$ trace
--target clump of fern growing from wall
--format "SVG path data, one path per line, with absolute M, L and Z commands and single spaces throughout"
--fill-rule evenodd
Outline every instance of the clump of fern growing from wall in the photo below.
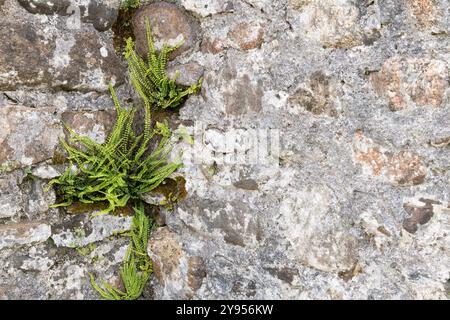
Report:
M 176 86 L 175 79 L 169 79 L 165 70 L 169 54 L 178 48 L 165 45 L 159 53 L 155 50 L 148 20 L 147 22 L 147 33 L 149 48 L 148 60 L 144 61 L 134 52 L 134 44 L 129 39 L 126 55 L 129 65 L 130 78 L 135 90 L 143 100 L 144 115 L 144 128 L 142 133 L 135 132 L 133 128 L 137 107 L 123 109 L 113 88 L 110 84 L 110 90 L 114 103 L 117 116 L 116 122 L 104 143 L 98 143 L 86 136 L 79 135 L 67 126 L 69 136 L 67 140 L 62 139 L 61 143 L 67 154 L 68 168 L 61 176 L 50 181 L 49 187 L 54 186 L 55 190 L 62 202 L 53 207 L 69 206 L 75 202 L 90 203 L 105 202 L 109 205 L 97 214 L 109 213 L 132 202 L 135 213 L 130 233 L 130 244 L 120 271 L 124 292 L 103 281 L 101 286 L 95 282 L 94 277 L 90 274 L 91 283 L 104 299 L 119 300 L 137 299 L 141 294 L 152 272 L 151 262 L 146 251 L 151 224 L 149 218 L 145 216 L 142 195 L 153 190 L 182 165 L 177 162 L 169 162 L 169 155 L 172 150 L 171 132 L 166 123 L 157 122 L 152 125 L 151 109 L 156 107 L 165 109 L 179 107 L 186 97 L 199 91 L 202 80 L 187 89 Z
M 135 44 L 131 38 L 128 39 L 125 51 L 125 57 L 128 63 L 130 78 L 136 91 L 142 98 L 153 106 L 164 109 L 179 107 L 188 95 L 197 93 L 201 89 L 202 81 L 202 77 L 196 83 L 187 88 L 184 88 L 176 84 L 176 80 L 179 75 L 178 72 L 171 80 L 166 71 L 166 67 L 170 54 L 179 48 L 184 43 L 182 42 L 174 46 L 164 44 L 160 52 L 156 49 L 152 35 L 150 25 L 148 20 L 146 20 L 146 27 L 148 50 L 146 61 L 140 57 L 135 50 Z
M 108 202 L 108 207 L 99 214 L 113 212 L 117 207 L 125 207 L 130 200 L 140 201 L 142 195 L 155 189 L 159 184 L 173 173 L 181 164 L 168 161 L 168 156 L 171 150 L 170 136 L 171 132 L 166 124 L 157 122 L 155 126 L 151 128 L 151 116 L 149 107 L 145 108 L 144 132 L 138 135 L 133 129 L 136 108 L 125 109 L 121 106 L 114 90 L 110 85 L 110 90 L 112 95 L 117 115 L 117 120 L 105 143 L 100 144 L 85 136 L 79 135 L 70 128 L 66 127 L 70 134 L 68 141 L 61 140 L 62 145 L 68 155 L 69 166 L 63 174 L 49 183 L 54 186 L 62 202 L 54 206 L 68 206 L 77 201 L 84 203 Z M 152 151 L 149 147 L 154 138 L 159 140 L 156 146 Z

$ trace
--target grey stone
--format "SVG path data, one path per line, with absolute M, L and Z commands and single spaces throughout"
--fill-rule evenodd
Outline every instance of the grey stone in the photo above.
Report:
M 146 193 L 141 196 L 142 200 L 151 205 L 160 205 L 164 200 L 165 202 L 166 198 L 163 194 L 148 192 L 150 193 Z
M 25 206 L 25 213 L 30 217 L 38 216 L 43 213 L 45 213 L 49 210 L 50 206 L 54 204 L 56 200 L 55 192 L 51 189 L 46 191 L 47 183 L 48 182 L 40 180 L 31 178 L 22 186 L 27 197 L 27 203 Z
M 368 2 L 359 4 L 351 0 L 342 1 L 338 3 L 331 1 L 316 1 L 290 0 L 288 6 L 287 16 L 290 23 L 296 32 L 303 32 L 305 36 L 320 42 L 324 47 L 346 48 L 364 44 L 371 45 L 381 36 L 380 32 L 381 26 L 380 9 L 377 2 Z
M 208 16 L 217 14 L 233 12 L 233 2 L 228 0 L 224 1 L 225 0 L 181 0 L 181 4 L 185 9 L 203 17 L 207 17 Z
M 48 180 L 51 179 L 55 178 L 61 175 L 61 172 L 54 166 L 47 164 L 43 164 L 38 166 L 32 169 L 32 175 L 39 178 Z
M 168 76 L 173 79 L 178 72 L 179 77 L 176 77 L 176 84 L 187 87 L 197 83 L 199 79 L 203 76 L 204 72 L 203 68 L 199 65 L 195 63 L 188 63 L 184 64 L 171 66 L 167 69 Z
M 20 184 L 23 177 L 22 177 L 16 173 L 10 173 L 12 174 L 0 175 L 0 218 L 8 218 L 16 216 L 20 212 L 23 207 L 23 201 L 24 197 L 20 188 Z
M 58 137 L 62 135 L 62 125 L 56 114 L 55 108 L 49 108 L 35 109 L 17 105 L 10 105 L 0 109 L 0 144 L 1 148 L 0 155 L 0 165 L 5 166 L 9 165 L 17 167 L 29 166 L 45 160 L 50 159 L 53 155 L 54 149 L 58 144 Z
M 34 221 L 32 222 L 16 223 L 12 224 L 0 225 L 0 249 L 17 246 L 38 242 L 43 242 L 47 240 L 51 235 L 51 229 L 49 225 L 44 222 Z
M 75 227 L 69 220 L 69 225 L 63 224 L 53 226 L 54 232 L 53 230 L 52 238 L 56 246 L 61 247 L 83 247 L 87 245 L 104 239 L 113 235 L 122 233 L 130 230 L 131 224 L 131 217 L 124 217 L 108 215 L 104 214 L 99 216 L 91 217 L 89 216 L 99 212 L 94 212 L 87 214 L 80 215 L 81 221 L 80 219 Z
M 314 0 L 279 2 L 260 0 L 249 0 L 244 3 L 235 1 L 234 14 L 213 14 L 201 20 L 204 41 L 194 59 L 205 69 L 202 96 L 190 98 L 180 110 L 180 118 L 193 133 L 199 127 L 192 149 L 180 142 L 186 165 L 180 172 L 186 178 L 188 195 L 165 219 L 166 228 L 150 241 L 149 252 L 163 271 L 155 280 L 155 298 L 264 299 L 447 299 L 446 286 L 449 277 L 448 220 L 449 205 L 448 190 L 449 177 L 446 138 L 449 134 L 449 84 L 443 82 L 448 72 L 448 36 L 430 34 L 449 22 L 444 1 L 413 1 L 405 7 L 397 2 L 366 2 L 344 1 L 329 3 Z M 236 150 L 244 150 L 247 156 L 255 147 L 244 133 L 238 133 L 240 143 L 224 144 L 226 137 L 237 130 L 255 129 L 279 128 L 279 148 L 277 163 L 269 166 L 243 158 L 236 163 L 225 163 L 227 155 L 233 161 Z M 234 26 L 255 21 L 264 26 L 263 42 L 248 49 L 239 45 L 245 37 L 233 33 Z M 201 257 L 204 277 L 193 290 L 186 287 L 187 258 Z M 427 15 L 416 9 L 421 6 L 432 14 Z M 402 98 L 405 104 L 396 104 Z
M 64 123 L 78 134 L 82 135 L 87 136 L 92 139 L 98 143 L 104 143 L 110 131 L 114 125 L 116 114 L 112 111 L 81 112 L 67 111 L 62 114 L 62 119 Z

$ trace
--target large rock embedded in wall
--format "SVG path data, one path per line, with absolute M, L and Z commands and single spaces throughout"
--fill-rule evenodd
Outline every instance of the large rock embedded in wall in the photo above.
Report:
M 80 1 L 66 0 L 48 0 L 44 1 L 34 0 L 18 0 L 21 6 L 31 13 L 36 14 L 42 14 L 51 15 L 56 14 L 64 16 L 69 16 L 74 15 L 80 19 L 80 21 L 87 23 L 92 23 L 95 28 L 100 31 L 105 31 L 111 28 L 117 18 L 120 4 L 120 0 L 84 0 Z
M 372 74 L 372 82 L 377 93 L 388 100 L 390 109 L 394 111 L 405 109 L 412 106 L 422 106 L 441 107 L 445 101 L 445 95 L 448 84 L 447 80 L 450 75 L 448 65 L 445 61 L 433 59 L 405 57 L 400 56 L 391 58 L 384 62 L 380 71 Z
M 71 26 L 69 22 L 70 17 L 34 15 L 17 6 L 3 6 L 1 10 L 4 17 L 0 23 L 0 40 L 3 44 L 0 49 L 0 90 L 13 90 L 22 87 L 48 86 L 57 89 L 88 91 L 106 91 L 109 83 L 118 84 L 124 81 L 123 69 L 110 40 L 110 35 L 93 31 L 92 26 L 82 24 Z M 27 23 L 22 23 L 17 16 L 22 16 L 27 19 Z M 58 22 L 67 28 L 57 27 Z
M 380 10 L 377 2 L 345 0 L 336 1 L 332 0 L 289 0 L 287 15 L 290 23 L 296 32 L 300 33 L 310 40 L 318 42 L 325 47 L 340 48 L 348 48 L 359 45 L 372 43 L 380 37 L 381 22 L 380 17 Z
M 23 106 L 13 105 L 0 108 L 0 144 L 1 148 L 0 155 L 0 165 L 4 167 L 11 166 L 12 168 L 32 165 L 52 157 L 55 148 L 59 142 L 59 138 L 62 134 L 62 124 L 56 115 L 55 117 L 56 109 L 53 108 L 39 109 L 28 108 Z
M 176 5 L 165 2 L 157 2 L 148 5 L 142 6 L 135 14 L 132 21 L 134 34 L 135 34 L 137 51 L 143 56 L 146 56 L 148 49 L 146 27 L 146 21 L 149 22 L 154 39 L 156 48 L 161 49 L 164 42 L 173 46 L 182 43 L 182 44 L 176 51 L 172 52 L 171 57 L 174 57 L 193 48 L 198 38 L 198 27 L 196 21 L 180 8 Z

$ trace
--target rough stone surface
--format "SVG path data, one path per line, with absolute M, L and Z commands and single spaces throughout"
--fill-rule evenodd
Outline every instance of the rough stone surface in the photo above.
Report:
M 286 1 L 247 0 L 234 2 L 233 13 L 207 14 L 201 21 L 203 39 L 195 60 L 205 69 L 202 96 L 190 98 L 180 112 L 180 117 L 188 132 L 194 135 L 194 146 L 181 142 L 178 148 L 185 150 L 184 161 L 190 164 L 180 171 L 186 177 L 188 195 L 172 213 L 165 215 L 165 228 L 156 231 L 157 237 L 152 237 L 148 250 L 159 269 L 154 281 L 156 298 L 282 299 L 447 299 L 446 284 L 450 276 L 449 228 L 448 147 L 449 126 L 448 39 L 447 32 L 449 19 L 445 1 L 430 1 L 430 14 L 414 12 L 412 4 L 425 1 Z M 276 163 L 250 159 L 256 129 L 269 130 L 275 128 L 280 130 L 264 139 L 279 142 Z M 186 286 L 188 257 L 199 257 L 202 268 L 193 290 Z M 196 1 L 182 1 L 186 8 L 195 6 Z M 246 32 L 245 25 L 253 25 L 252 32 Z M 258 37 L 258 26 L 262 26 L 262 36 Z M 240 149 L 244 154 L 233 154 Z
M 90 91 L 106 91 L 109 82 L 116 83 L 123 82 L 123 68 L 112 46 L 110 34 L 95 32 L 91 25 L 79 23 L 76 17 L 70 17 L 35 15 L 18 6 L 10 0 L 0 9 L 3 18 L 0 24 L 0 40 L 3 44 L 0 48 L 0 90 L 16 89 L 21 86 L 29 87 L 46 86 L 71 90 Z M 22 18 L 27 23 L 21 23 Z
M 50 227 L 48 224 L 41 222 L 30 222 L 26 223 L 9 224 L 0 226 L 0 249 L 37 242 L 44 242 L 50 237 L 51 233 Z
M 81 112 L 71 111 L 62 113 L 62 119 L 65 124 L 72 129 L 78 134 L 84 135 L 89 137 L 95 141 L 99 143 L 105 142 L 108 133 L 113 126 L 115 121 L 115 113 L 111 111 L 82 112 Z
M 383 63 L 380 73 L 374 73 L 373 78 L 374 87 L 378 94 L 384 96 L 388 99 L 390 108 L 394 111 L 404 109 L 410 106 L 426 106 L 439 107 L 444 103 L 445 91 L 448 86 L 449 69 L 445 61 L 417 58 L 394 57 L 389 59 Z
M 68 14 L 67 10 L 71 3 L 69 0 L 58 1 L 54 1 L 48 0 L 50 1 L 28 0 L 18 0 L 19 4 L 23 7 L 28 11 L 35 14 L 47 14 L 49 15 L 57 13 L 63 15 Z
M 107 87 L 110 80 L 117 85 L 124 81 L 125 71 L 112 46 L 112 33 L 108 31 L 99 32 L 115 21 L 114 13 L 118 7 L 118 1 L 77 1 L 72 14 L 63 13 L 64 2 L 41 1 L 34 9 L 40 12 L 29 12 L 25 1 L 6 0 L 0 2 L 1 20 L 0 36 L 2 44 L 0 48 L 0 258 L 0 299 L 99 299 L 98 295 L 89 282 L 88 272 L 113 284 L 119 283 L 118 272 L 128 246 L 128 239 L 119 234 L 130 229 L 130 216 L 104 216 L 89 220 L 90 214 L 67 214 L 65 210 L 49 208 L 57 201 L 54 191 L 46 188 L 49 180 L 60 175 L 66 168 L 62 161 L 62 153 L 57 139 L 64 136 L 63 123 L 67 123 L 79 133 L 87 135 L 102 143 L 114 123 L 114 106 Z M 122 100 L 130 99 L 129 86 L 119 86 L 116 91 Z M 87 13 L 88 5 L 99 7 L 77 21 L 77 10 Z M 152 293 L 146 288 L 145 295 L 149 299 Z M 123 106 L 130 105 L 124 101 Z
M 180 84 L 193 84 L 201 74 L 204 79 L 201 94 L 190 97 L 170 121 L 174 131 L 174 160 L 182 153 L 183 167 L 176 174 L 185 177 L 187 196 L 171 209 L 152 210 L 163 198 L 149 193 L 147 211 L 160 224 L 150 237 L 148 252 L 154 263 L 154 275 L 141 298 L 145 299 L 448 299 L 450 272 L 450 156 L 449 13 L 447 0 L 369 1 L 343 0 L 235 0 L 231 1 L 177 0 L 169 4 L 153 3 L 142 8 L 132 23 L 141 22 L 137 35 L 143 47 L 142 17 L 149 15 L 157 44 L 184 35 L 187 45 L 170 60 L 170 72 L 181 68 Z M 112 50 L 112 32 L 96 30 L 93 16 L 74 29 L 74 16 L 57 12 L 35 15 L 20 5 L 30 1 L 0 0 L 0 41 L 0 291 L 1 299 L 98 299 L 89 282 L 88 272 L 120 286 L 119 269 L 129 241 L 118 233 L 129 230 L 130 216 L 100 216 L 90 220 L 90 213 L 77 213 L 76 208 L 62 209 L 48 208 L 56 200 L 53 191 L 45 192 L 45 183 L 65 170 L 55 150 L 63 122 L 101 142 L 112 124 L 114 107 L 105 85 L 115 77 L 117 92 L 124 106 L 139 103 L 125 79 L 126 73 Z M 115 9 L 113 2 L 99 1 L 98 21 L 110 21 L 114 12 L 102 20 L 104 3 Z M 88 0 L 78 3 L 88 8 Z
M 355 141 L 354 145 L 355 155 L 355 161 L 362 164 L 365 168 L 369 170 L 369 174 L 376 176 L 386 176 L 388 180 L 395 184 L 403 185 L 406 184 L 419 184 L 423 183 L 427 174 L 427 169 L 423 166 L 420 158 L 408 151 L 403 150 L 396 154 L 393 154 L 382 147 L 377 145 L 371 140 L 358 131 L 355 134 Z
M 92 23 L 95 28 L 100 31 L 104 31 L 110 29 L 117 19 L 120 2 L 119 0 L 75 0 L 48 0 L 44 1 L 40 0 L 18 0 L 21 6 L 31 13 L 36 14 L 42 14 L 51 15 L 56 14 L 64 16 L 74 16 L 75 18 L 79 17 L 80 21 Z
M 203 279 L 206 275 L 206 267 L 202 258 L 198 256 L 189 256 L 183 251 L 178 236 L 172 233 L 166 228 L 160 228 L 152 234 L 151 242 L 148 253 L 152 260 L 156 279 L 164 286 L 162 298 L 169 298 L 173 296 L 184 296 L 190 299 L 196 291 L 200 288 L 203 283 Z
M 184 64 L 168 67 L 167 72 L 170 78 L 174 78 L 178 74 L 175 81 L 178 85 L 185 86 L 190 86 L 197 83 L 199 79 L 203 76 L 204 72 L 203 68 L 199 65 L 195 63 L 188 63 Z
M 304 109 L 316 115 L 326 115 L 332 117 L 336 117 L 339 109 L 339 99 L 337 91 L 338 86 L 335 79 L 320 72 L 314 72 L 309 78 L 306 83 L 301 86 L 289 99 L 291 104 L 291 112 L 300 112 L 299 107 Z
M 59 138 L 62 134 L 62 126 L 60 120 L 55 116 L 56 108 L 35 109 L 17 105 L 10 105 L 0 109 L 0 166 L 7 166 L 9 163 L 12 167 L 21 166 L 27 166 L 32 165 L 50 158 L 53 156 L 54 149 L 58 144 Z
M 22 207 L 23 196 L 20 187 L 20 183 L 22 182 L 23 176 L 16 173 L 11 173 L 13 174 L 0 175 L 0 218 L 14 217 L 21 209 Z
M 142 56 L 146 56 L 148 49 L 146 27 L 146 21 L 148 20 L 151 28 L 155 43 L 156 48 L 160 49 L 165 42 L 173 46 L 182 42 L 184 44 L 170 55 L 174 57 L 193 48 L 198 37 L 196 22 L 191 18 L 176 5 L 165 2 L 157 2 L 143 6 L 137 11 L 132 20 L 133 29 L 136 39 L 136 46 L 138 51 Z
M 361 2 L 350 0 L 341 0 L 337 1 L 331 0 L 306 0 L 289 0 L 287 14 L 288 20 L 295 32 L 304 32 L 305 36 L 317 41 L 322 45 L 326 47 L 343 48 L 347 48 L 363 44 L 371 44 L 380 37 L 381 21 L 381 17 L 380 8 L 377 1 Z
M 189 0 L 181 0 L 181 4 L 185 9 L 203 17 L 206 17 L 212 15 L 230 12 L 234 11 L 233 10 L 233 2 L 229 0 L 199 0 L 195 1 Z
M 78 216 L 77 218 L 67 219 L 68 227 L 67 227 L 65 222 L 60 225 L 55 225 L 52 234 L 52 239 L 57 247 L 83 247 L 87 245 L 104 239 L 113 235 L 122 233 L 130 230 L 131 222 L 131 217 L 125 217 L 105 215 L 90 217 L 90 214 L 95 214 L 96 212 L 91 213 Z

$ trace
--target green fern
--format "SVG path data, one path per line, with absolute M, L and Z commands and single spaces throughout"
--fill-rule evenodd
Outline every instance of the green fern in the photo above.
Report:
M 102 279 L 102 287 L 96 283 L 93 275 L 89 274 L 91 283 L 94 288 L 104 299 L 111 300 L 135 300 L 140 296 L 152 272 L 152 268 L 151 261 L 146 252 L 150 230 L 150 223 L 149 218 L 144 215 L 144 206 L 141 201 L 135 210 L 130 235 L 130 244 L 126 253 L 123 264 L 120 271 L 121 280 L 125 289 L 125 292 L 113 287 Z
M 189 95 L 197 93 L 201 89 L 202 81 L 201 77 L 197 83 L 187 88 L 182 88 L 175 83 L 178 73 L 173 80 L 167 76 L 166 67 L 170 54 L 179 48 L 182 44 L 182 42 L 174 46 L 164 44 L 162 49 L 158 52 L 154 44 L 148 19 L 146 25 L 148 49 L 148 54 L 145 62 L 136 52 L 134 43 L 131 38 L 128 38 L 125 53 L 125 57 L 128 62 L 130 78 L 137 92 L 142 98 L 146 104 L 153 105 L 162 109 L 178 107 Z
M 151 129 L 151 117 L 149 108 L 146 108 L 145 125 L 144 132 L 137 136 L 132 127 L 136 108 L 126 109 L 121 107 L 113 88 L 110 86 L 117 114 L 117 120 L 105 143 L 100 144 L 85 136 L 81 136 L 67 127 L 70 134 L 68 141 L 61 139 L 61 144 L 68 154 L 69 166 L 64 174 L 50 182 L 49 187 L 53 185 L 62 202 L 53 207 L 68 206 L 77 201 L 84 203 L 108 202 L 109 206 L 98 214 L 110 212 L 119 207 L 125 207 L 130 200 L 139 200 L 141 195 L 150 191 L 157 187 L 160 183 L 182 165 L 168 162 L 168 156 L 172 146 L 170 142 L 170 131 L 166 124 L 157 123 L 155 129 Z M 153 150 L 149 150 L 149 146 L 154 139 L 159 139 L 157 145 Z
M 135 9 L 140 7 L 141 3 L 141 1 L 139 0 L 122 0 L 121 3 L 121 9 L 127 11 L 131 9 Z
M 148 46 L 150 46 L 146 62 L 136 54 L 131 38 L 127 42 L 126 55 L 129 65 L 130 77 L 136 91 L 142 99 L 145 113 L 143 133 L 137 133 L 132 129 L 137 108 L 123 109 L 111 84 L 110 88 L 117 116 L 116 122 L 104 143 L 98 143 L 87 137 L 78 134 L 68 127 L 69 136 L 67 140 L 61 139 L 61 144 L 67 153 L 68 168 L 61 176 L 50 181 L 48 188 L 54 186 L 56 192 L 62 201 L 53 207 L 68 206 L 77 201 L 84 203 L 108 202 L 108 207 L 97 214 L 108 213 L 131 202 L 136 205 L 130 235 L 130 244 L 120 271 L 124 291 L 115 288 L 102 279 L 101 285 L 97 284 L 92 274 L 89 274 L 91 283 L 103 298 L 113 300 L 127 300 L 136 299 L 141 295 L 145 285 L 152 273 L 152 265 L 146 251 L 151 225 L 149 219 L 145 216 L 142 195 L 156 188 L 182 164 L 167 161 L 172 148 L 171 139 L 172 134 L 166 123 L 157 122 L 152 127 L 151 108 L 156 107 L 164 109 L 178 107 L 189 94 L 197 93 L 201 87 L 202 79 L 188 88 L 182 88 L 176 85 L 175 80 L 168 77 L 166 67 L 170 53 L 179 48 L 181 43 L 176 46 L 164 45 L 161 51 L 157 52 L 151 34 L 149 22 L 146 20 Z M 138 4 L 139 1 L 125 1 L 125 5 Z

